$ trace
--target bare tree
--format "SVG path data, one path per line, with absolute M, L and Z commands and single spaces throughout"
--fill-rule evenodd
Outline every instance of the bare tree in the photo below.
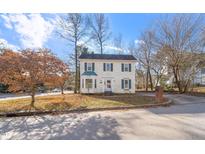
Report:
M 134 41 L 130 41 L 127 46 L 129 46 L 127 48 L 129 52 L 129 54 L 134 55 L 134 54 L 136 50 L 135 42 Z
M 153 71 L 152 75 L 153 74 L 155 74 L 156 78 L 155 86 L 157 86 L 158 84 L 162 85 L 161 84 L 163 77 L 165 77 L 168 73 L 168 69 L 166 63 L 167 65 L 166 57 L 164 57 L 164 53 L 163 55 L 162 51 L 158 51 L 158 52 L 153 54 L 151 58 L 151 68 Z
M 115 36 L 113 41 L 114 43 L 115 48 L 116 47 L 119 54 L 122 54 L 123 52 L 123 40 L 122 35 L 120 32 L 116 37 Z
M 77 57 L 78 57 L 83 53 L 91 53 L 88 51 L 88 47 L 87 47 L 84 45 L 78 45 L 77 48 L 77 55 L 78 53 Z M 75 54 L 70 54 L 69 58 L 68 63 L 69 66 L 71 71 L 74 72 L 72 71 L 76 68 L 74 67 L 73 67 L 75 63 Z M 80 62 L 78 58 L 77 61 L 77 71 L 76 69 L 77 73 L 77 89 L 79 92 L 80 88 Z M 72 75 L 70 77 L 70 83 L 71 81 L 72 80 L 74 79 L 71 77 Z
M 136 57 L 139 63 L 143 66 L 146 71 L 146 91 L 148 91 L 149 83 L 150 83 L 151 90 L 153 90 L 153 85 L 151 71 L 151 61 L 152 55 L 155 50 L 154 48 L 153 41 L 155 37 L 155 33 L 152 31 L 144 31 L 146 32 L 142 33 L 141 38 L 138 42 L 138 46 L 134 54 Z
M 77 83 L 78 79 L 77 69 L 78 63 L 78 51 L 77 47 L 79 43 L 86 34 L 87 28 L 88 30 L 88 25 L 85 18 L 82 14 L 75 13 L 71 13 L 64 16 L 61 16 L 57 22 L 58 22 L 58 28 L 57 32 L 62 38 L 67 40 L 74 45 L 75 57 L 75 84 L 74 93 L 77 93 L 78 81 Z
M 177 86 L 180 93 L 187 91 L 191 81 L 196 71 L 197 66 L 201 58 L 197 56 L 202 50 L 202 46 L 203 44 L 201 39 L 202 29 L 203 17 L 200 15 L 178 14 L 167 18 L 159 20 L 157 27 L 157 32 L 156 41 L 158 45 L 159 49 L 163 51 L 164 55 L 167 59 L 167 65 L 169 69 L 171 69 L 174 76 L 175 82 Z
M 106 42 L 110 37 L 111 34 L 109 30 L 109 24 L 108 20 L 105 16 L 104 14 L 94 14 L 90 16 L 89 20 L 89 24 L 91 28 L 91 34 L 92 38 L 97 44 L 100 48 L 101 55 L 102 53 L 103 55 L 103 50 Z

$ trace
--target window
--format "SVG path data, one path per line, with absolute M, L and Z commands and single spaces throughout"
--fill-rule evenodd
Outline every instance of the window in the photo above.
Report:
M 86 88 L 92 88 L 92 79 L 86 79 L 85 82 L 86 82 L 85 85 L 86 83 Z
M 202 84 L 205 84 L 205 76 L 202 76 L 201 80 Z
M 107 88 L 110 89 L 111 87 L 111 80 L 107 80 Z
M 121 81 L 121 85 L 122 87 L 120 88 L 125 89 L 131 89 L 131 79 L 122 79 Z
M 106 71 L 111 71 L 111 63 L 106 63 Z
M 106 71 L 111 71 L 109 72 L 113 71 L 113 64 L 111 63 L 104 63 L 103 68 L 104 66 L 103 70 Z
M 92 63 L 87 63 L 87 71 L 92 71 Z
M 124 72 L 131 72 L 131 64 L 123 64 L 122 62 L 121 67 L 121 71 Z
M 129 64 L 124 64 L 124 71 L 127 72 L 129 71 Z
M 125 79 L 124 82 L 124 89 L 129 89 L 129 80 Z
M 205 68 L 202 68 L 201 70 L 201 74 L 205 74 Z

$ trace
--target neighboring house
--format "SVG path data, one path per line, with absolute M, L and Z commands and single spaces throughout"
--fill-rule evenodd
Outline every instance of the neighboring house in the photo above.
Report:
M 196 75 L 194 81 L 195 84 L 204 85 L 205 85 L 205 68 L 201 68 L 200 70 Z
M 80 64 L 80 89 L 81 93 L 103 93 L 107 92 L 120 93 L 135 93 L 135 67 L 136 59 L 131 55 L 127 55 L 105 54 L 82 54 L 79 56 Z

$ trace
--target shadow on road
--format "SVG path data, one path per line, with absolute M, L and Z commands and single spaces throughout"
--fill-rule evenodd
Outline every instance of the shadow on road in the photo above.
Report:
M 200 103 L 196 104 L 188 104 L 178 105 L 174 105 L 167 107 L 151 108 L 147 109 L 147 110 L 156 114 L 194 114 L 205 113 L 205 103 Z
M 118 125 L 117 121 L 110 117 L 103 117 L 99 115 L 90 117 L 85 117 L 84 113 L 83 117 L 78 115 L 72 115 L 69 117 L 64 115 L 52 116 L 32 117 L 28 118 L 24 117 L 4 119 L 4 121 L 0 122 L 0 139 L 46 139 L 59 140 L 66 139 L 83 140 L 81 139 L 88 140 L 93 140 L 93 139 L 97 140 L 120 139 L 115 129 Z

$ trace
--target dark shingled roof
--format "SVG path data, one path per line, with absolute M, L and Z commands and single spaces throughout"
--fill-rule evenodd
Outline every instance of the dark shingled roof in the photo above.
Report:
M 81 54 L 79 57 L 79 59 L 98 59 L 113 60 L 136 60 L 136 58 L 132 55 L 126 55 L 112 54 Z

